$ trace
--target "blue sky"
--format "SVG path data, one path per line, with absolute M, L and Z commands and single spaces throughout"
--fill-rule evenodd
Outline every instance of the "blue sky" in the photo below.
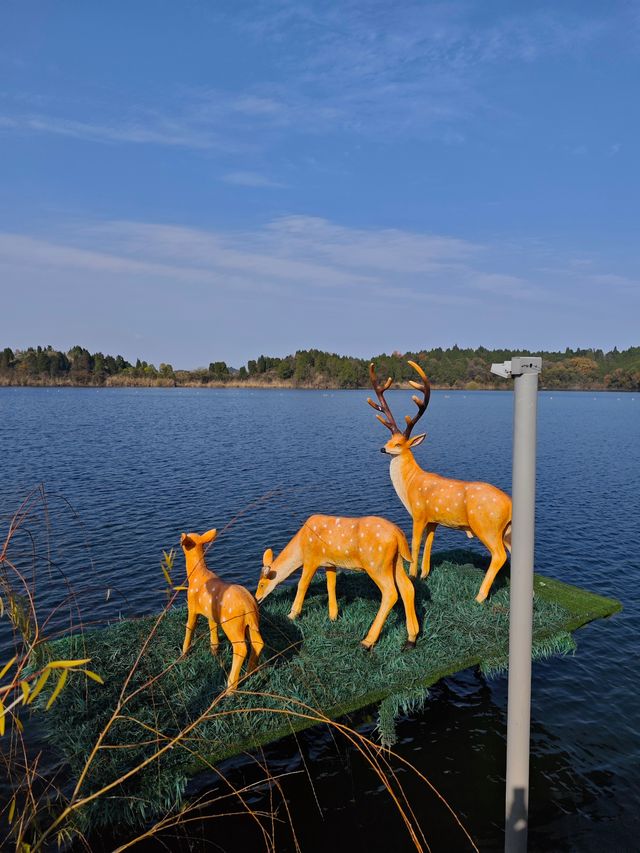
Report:
M 636 2 L 304 2 L 207 2 L 203 0 L 57 3 L 8 0 L 0 10 L 0 346 L 73 345 L 190 368 L 223 359 L 236 366 L 260 353 L 281 354 L 312 347 L 359 355 L 453 345 L 547 348 L 637 346 L 640 312 L 638 118 L 640 67 L 640 4 Z

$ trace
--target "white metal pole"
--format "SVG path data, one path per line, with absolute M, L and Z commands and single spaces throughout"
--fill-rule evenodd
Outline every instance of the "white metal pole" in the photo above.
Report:
M 514 377 L 513 495 L 509 652 L 505 824 L 505 853 L 525 853 L 527 848 L 529 776 L 531 684 L 535 502 L 536 428 L 538 377 L 541 366 L 541 358 L 517 357 L 502 365 L 492 365 L 492 371 L 502 375 L 510 375 Z

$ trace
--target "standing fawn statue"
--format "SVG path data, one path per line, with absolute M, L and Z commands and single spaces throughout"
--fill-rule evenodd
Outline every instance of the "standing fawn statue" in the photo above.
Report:
M 376 417 L 392 434 L 388 442 L 381 448 L 381 452 L 391 455 L 390 472 L 392 482 L 398 496 L 413 519 L 413 527 L 410 576 L 416 577 L 421 541 L 426 528 L 426 538 L 421 571 L 421 579 L 429 574 L 431 548 L 437 525 L 464 530 L 469 538 L 477 537 L 491 552 L 491 561 L 475 600 L 484 602 L 498 572 L 506 560 L 506 549 L 511 550 L 511 529 L 512 505 L 510 497 L 498 488 L 483 482 L 467 482 L 446 478 L 423 470 L 415 461 L 412 450 L 425 439 L 426 433 L 411 437 L 411 431 L 428 406 L 430 395 L 430 385 L 425 373 L 417 363 L 408 361 L 421 377 L 421 382 L 411 381 L 411 386 L 423 394 L 422 399 L 414 394 L 413 399 L 419 409 L 413 418 L 407 415 L 405 431 L 401 432 L 384 397 L 392 382 L 390 377 L 382 386 L 378 383 L 373 362 L 370 366 L 371 383 L 379 402 L 368 398 L 367 402 L 380 413 Z
M 198 615 L 205 616 L 209 623 L 211 651 L 216 656 L 219 648 L 218 631 L 219 625 L 233 647 L 232 665 L 227 684 L 229 692 L 236 690 L 242 665 L 247 655 L 247 630 L 251 649 L 247 672 L 248 675 L 254 670 L 264 645 L 259 628 L 259 616 L 257 604 L 252 594 L 242 586 L 225 582 L 207 568 L 203 546 L 216 538 L 218 532 L 214 529 L 200 535 L 193 533 L 182 533 L 181 545 L 185 555 L 188 586 L 188 616 L 182 654 L 187 655 Z
M 332 621 L 338 617 L 338 606 L 335 591 L 335 569 L 340 568 L 366 572 L 383 594 L 380 608 L 362 644 L 368 650 L 375 644 L 388 615 L 400 595 L 404 605 L 408 638 L 404 648 L 415 646 L 419 625 L 415 609 L 413 586 L 405 573 L 403 559 L 409 560 L 410 556 L 407 540 L 399 528 L 383 518 L 375 517 L 352 518 L 312 515 L 274 561 L 271 548 L 264 551 L 263 568 L 256 592 L 256 598 L 260 603 L 281 582 L 302 565 L 302 573 L 289 617 L 294 620 L 300 614 L 308 587 L 318 568 L 327 566 L 327 584 L 329 595 L 329 616 Z

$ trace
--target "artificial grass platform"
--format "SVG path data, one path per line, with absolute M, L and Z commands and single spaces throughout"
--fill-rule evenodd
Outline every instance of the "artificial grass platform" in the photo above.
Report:
M 316 720 L 298 716 L 302 703 L 332 719 L 380 701 L 379 728 L 382 742 L 393 742 L 393 719 L 400 708 L 414 707 L 425 701 L 428 686 L 447 676 L 477 664 L 487 673 L 506 669 L 508 649 L 508 580 L 499 577 L 487 602 L 480 606 L 474 601 L 487 562 L 468 552 L 450 552 L 433 556 L 433 568 L 427 581 L 416 581 L 416 605 L 422 631 L 415 649 L 402 652 L 406 629 L 400 600 L 390 615 L 377 645 L 368 653 L 358 645 L 374 618 L 381 598 L 378 589 L 364 573 L 340 572 L 337 584 L 340 617 L 334 624 L 328 620 L 326 586 L 320 572 L 310 587 L 300 619 L 292 623 L 287 616 L 296 587 L 279 587 L 261 606 L 261 630 L 266 644 L 260 670 L 240 684 L 242 692 L 224 698 L 188 737 L 144 769 L 83 808 L 77 816 L 82 829 L 117 823 L 139 824 L 170 808 L 179 807 L 189 777 L 207 766 L 315 724 Z M 83 796 L 114 780 L 155 751 L 206 710 L 215 695 L 223 690 L 232 652 L 225 639 L 219 661 L 211 656 L 206 621 L 200 618 L 191 652 L 127 702 L 93 762 L 82 789 Z M 44 718 L 50 742 L 63 756 L 76 780 L 98 735 L 116 706 L 122 685 L 157 617 L 144 617 L 58 640 L 48 646 L 52 659 L 91 657 L 91 667 L 105 678 L 104 687 L 74 675 Z M 534 606 L 533 658 L 571 651 L 576 647 L 570 632 L 592 620 L 608 616 L 621 609 L 620 603 L 536 574 Z M 127 694 L 162 672 L 179 656 L 184 633 L 185 608 L 172 609 L 160 624 L 131 681 Z

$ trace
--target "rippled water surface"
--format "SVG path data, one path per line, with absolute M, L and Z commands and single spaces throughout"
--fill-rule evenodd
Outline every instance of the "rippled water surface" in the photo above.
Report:
M 39 606 L 47 610 L 66 595 L 61 573 L 74 584 L 85 619 L 155 611 L 165 603 L 159 561 L 162 549 L 177 547 L 181 531 L 226 528 L 214 546 L 212 565 L 224 576 L 255 586 L 264 547 L 281 548 L 310 512 L 385 515 L 410 533 L 409 519 L 390 483 L 387 459 L 378 452 L 386 434 L 365 402 L 367 392 L 332 392 L 183 389 L 0 389 L 0 510 L 4 534 L 8 517 L 32 488 L 43 481 L 48 495 L 52 572 L 39 591 Z M 639 521 L 640 395 L 545 393 L 540 395 L 539 423 L 536 561 L 538 571 L 622 600 L 624 612 L 579 630 L 577 654 L 534 664 L 530 850 L 638 850 L 640 834 L 640 688 L 640 525 Z M 424 711 L 401 722 L 399 751 L 426 774 L 457 811 L 482 850 L 501 850 L 505 740 L 506 678 L 487 681 L 471 670 L 437 685 Z M 323 732 L 313 731 L 268 748 L 272 769 L 306 771 L 282 783 L 296 816 L 301 850 L 412 850 L 386 794 L 358 757 Z M 510 491 L 512 400 L 510 392 L 435 392 L 423 422 L 429 438 L 415 453 L 423 468 L 465 479 L 486 479 Z M 468 849 L 437 799 L 404 776 L 432 850 Z M 260 849 L 247 821 L 214 821 L 219 849 Z M 434 548 L 467 547 L 465 534 L 438 530 Z M 408 393 L 389 393 L 393 409 L 410 411 Z M 229 772 L 248 779 L 252 770 L 239 761 Z M 282 833 L 280 848 L 294 849 L 290 834 Z

